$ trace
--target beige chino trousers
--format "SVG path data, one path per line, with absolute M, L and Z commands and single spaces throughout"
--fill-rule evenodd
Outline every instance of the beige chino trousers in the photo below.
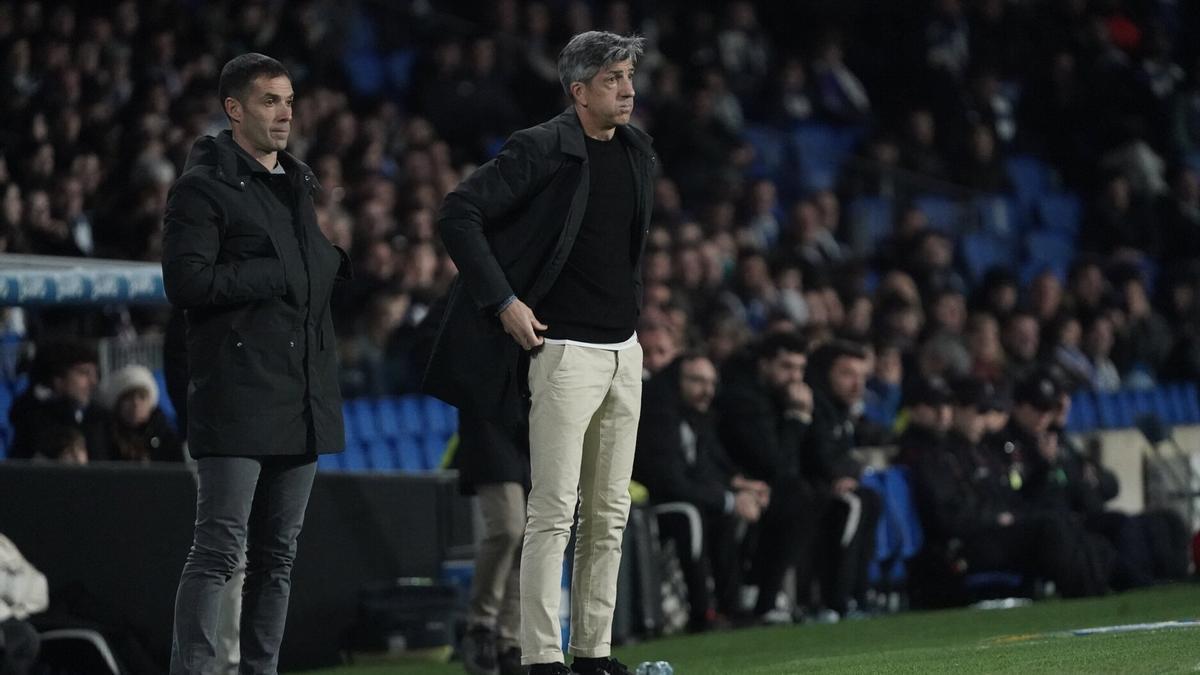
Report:
M 571 345 L 545 344 L 532 355 L 529 376 L 532 405 L 529 422 L 532 489 L 529 496 L 520 574 L 522 663 L 527 664 L 563 661 L 559 615 L 563 558 L 578 502 L 579 514 L 571 589 L 571 632 L 569 652 L 580 657 L 605 657 L 611 654 L 611 632 L 622 541 L 630 507 L 629 486 L 640 414 L 642 383 L 642 350 L 639 344 L 618 351 Z

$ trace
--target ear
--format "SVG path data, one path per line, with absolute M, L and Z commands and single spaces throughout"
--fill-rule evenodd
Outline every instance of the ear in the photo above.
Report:
M 224 109 L 226 114 L 230 119 L 231 121 L 240 123 L 242 121 L 243 109 L 241 102 L 233 97 L 227 97 L 224 101 Z
M 570 84 L 570 90 L 573 102 L 574 102 L 583 107 L 588 107 L 584 95 L 587 86 L 582 82 L 577 81 Z

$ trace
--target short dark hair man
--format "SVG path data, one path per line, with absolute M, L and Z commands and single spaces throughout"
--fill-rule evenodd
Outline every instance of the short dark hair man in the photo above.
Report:
M 173 187 L 166 208 L 163 250 L 164 285 L 170 302 L 187 313 L 189 448 L 198 465 L 197 517 L 193 541 L 177 592 L 171 673 L 209 673 L 217 669 L 215 643 L 223 587 L 247 550 L 247 564 L 241 622 L 241 668 L 248 672 L 275 673 L 290 591 L 290 575 L 319 454 L 341 451 L 344 437 L 334 338 L 329 306 L 334 280 L 348 275 L 348 258 L 322 235 L 316 221 L 312 195 L 320 186 L 307 166 L 284 151 L 292 124 L 293 87 L 287 71 L 278 61 L 260 54 L 245 54 L 231 60 L 222 70 L 218 89 L 232 130 L 198 139 L 190 152 L 185 171 Z
M 438 221 L 441 237 L 460 272 L 425 377 L 425 390 L 479 417 L 511 426 L 529 416 L 532 483 L 520 575 L 522 660 L 534 674 L 569 672 L 563 662 L 559 618 L 561 564 L 578 500 L 579 511 L 572 593 L 571 652 L 574 672 L 614 674 L 630 672 L 610 656 L 613 609 L 622 538 L 630 504 L 628 490 L 640 410 L 643 356 L 635 334 L 641 299 L 640 264 L 652 211 L 654 158 L 649 137 L 629 123 L 634 103 L 633 72 L 643 48 L 643 39 L 593 31 L 574 36 L 559 55 L 559 75 L 572 107 L 546 123 L 513 133 L 497 157 L 483 165 L 446 197 Z
M 107 415 L 94 403 L 93 398 L 98 382 L 98 353 L 92 345 L 73 340 L 49 340 L 38 344 L 31 370 L 30 385 L 14 402 L 8 413 L 14 430 L 9 456 L 14 459 L 30 459 L 37 455 L 56 456 L 63 448 L 62 437 L 65 429 L 74 429 L 83 436 L 86 449 L 83 457 L 93 461 L 110 459 L 110 444 L 107 440 Z

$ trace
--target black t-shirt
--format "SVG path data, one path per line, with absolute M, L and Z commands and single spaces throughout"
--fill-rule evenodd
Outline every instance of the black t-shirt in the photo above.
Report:
M 585 136 L 590 168 L 588 202 L 579 231 L 564 267 L 553 286 L 536 311 L 538 318 L 549 326 L 544 337 L 602 344 L 623 342 L 634 334 L 638 312 L 634 287 L 634 218 L 636 214 L 636 197 L 633 172 L 628 150 L 618 134 L 611 141 L 598 141 Z

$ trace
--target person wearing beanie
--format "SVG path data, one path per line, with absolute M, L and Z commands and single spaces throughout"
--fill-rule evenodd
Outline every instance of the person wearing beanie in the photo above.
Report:
M 143 462 L 158 461 L 183 461 L 182 443 L 159 406 L 159 387 L 150 369 L 140 365 L 128 365 L 114 372 L 101 383 L 98 399 L 99 405 L 109 412 L 109 434 L 114 460 Z

